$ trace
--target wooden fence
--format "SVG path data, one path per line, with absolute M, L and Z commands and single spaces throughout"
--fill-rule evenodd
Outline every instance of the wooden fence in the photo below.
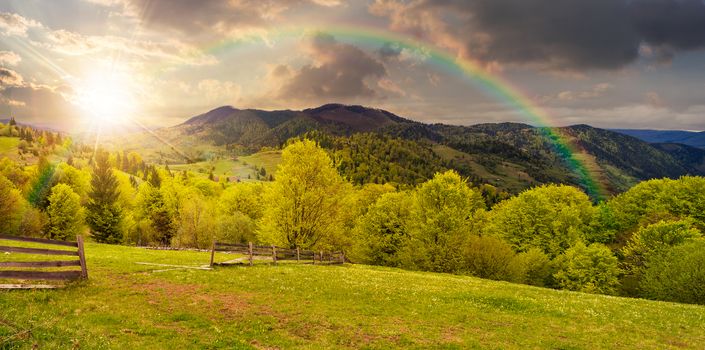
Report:
M 37 255 L 72 256 L 76 256 L 78 260 L 31 261 L 0 261 L 0 268 L 20 268 L 43 269 L 39 271 L 27 270 L 0 270 L 0 279 L 33 280 L 44 280 L 67 281 L 88 278 L 83 240 L 82 236 L 77 236 L 77 242 L 58 241 L 46 239 L 4 235 L 0 234 L 0 243 L 3 240 L 35 243 L 58 246 L 77 248 L 76 250 L 68 250 L 33 248 L 0 245 L 0 253 L 16 253 Z M 0 289 L 54 288 L 57 286 L 49 285 L 2 284 L 1 284 Z M 80 267 L 80 270 L 69 270 L 47 271 L 48 268 L 75 267 Z
M 271 258 L 274 265 L 279 261 L 287 260 L 315 264 L 344 264 L 346 255 L 342 252 L 331 252 L 315 251 L 285 248 L 274 246 L 263 246 L 255 245 L 251 242 L 247 244 L 241 244 L 214 242 L 211 252 L 210 266 L 219 265 L 231 265 L 236 263 L 230 262 L 218 263 L 214 262 L 215 252 L 220 252 L 237 253 L 245 255 L 249 264 L 252 265 L 256 257 L 266 257 Z

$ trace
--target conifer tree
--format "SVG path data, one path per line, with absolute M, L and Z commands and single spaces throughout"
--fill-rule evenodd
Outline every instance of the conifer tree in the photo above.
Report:
M 89 197 L 87 221 L 91 229 L 92 235 L 96 241 L 106 243 L 118 243 L 122 241 L 122 235 L 120 229 L 122 218 L 122 212 L 120 208 L 116 203 L 119 197 L 118 182 L 113 172 L 109 159 L 109 154 L 103 150 L 99 150 L 95 156 L 95 163 L 91 183 L 92 188 Z

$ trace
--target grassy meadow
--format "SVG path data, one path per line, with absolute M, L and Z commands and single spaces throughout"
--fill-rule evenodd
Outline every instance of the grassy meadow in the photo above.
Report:
M 480 348 L 499 349 L 550 348 L 555 349 L 680 349 L 684 348 L 701 349 L 705 343 L 705 307 L 552 290 L 468 277 L 358 265 L 324 266 L 282 264 L 275 266 L 262 262 L 253 267 L 220 267 L 213 270 L 173 269 L 169 267 L 137 264 L 143 263 L 203 266 L 209 262 L 209 253 L 193 251 L 162 251 L 89 243 L 86 248 L 90 279 L 59 290 L 0 291 L 0 349 L 69 349 L 153 349 L 157 348 L 256 349 L 292 348 L 297 349 L 344 348 L 383 349 L 389 348 L 442 349 Z M 19 254 L 2 254 L 0 261 L 27 259 L 32 257 Z M 216 261 L 232 260 L 233 255 L 217 254 Z
M 170 169 L 174 171 L 188 171 L 206 178 L 212 169 L 214 175 L 219 176 L 226 176 L 228 177 L 235 176 L 244 181 L 257 179 L 257 169 L 264 167 L 267 175 L 275 173 L 277 166 L 281 160 L 281 151 L 264 151 L 250 155 L 237 157 L 233 159 L 217 159 L 209 161 L 198 162 L 190 164 L 169 164 Z

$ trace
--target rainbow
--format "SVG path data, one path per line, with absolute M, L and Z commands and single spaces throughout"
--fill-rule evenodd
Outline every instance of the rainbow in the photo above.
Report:
M 502 102 L 526 118 L 527 122 L 539 128 L 540 132 L 551 141 L 557 153 L 562 157 L 566 164 L 579 178 L 581 187 L 594 199 L 599 200 L 605 197 L 608 192 L 598 173 L 591 171 L 586 161 L 578 157 L 579 151 L 567 137 L 561 134 L 560 130 L 554 127 L 549 114 L 503 77 L 496 73 L 489 72 L 478 62 L 471 59 L 459 58 L 449 50 L 425 43 L 416 38 L 389 31 L 366 27 L 350 27 L 333 25 L 316 27 L 306 26 L 270 30 L 265 33 L 256 33 L 233 40 L 227 40 L 203 46 L 196 55 L 210 54 L 217 55 L 242 47 L 266 44 L 279 39 L 302 37 L 314 33 L 330 34 L 338 39 L 348 40 L 358 44 L 374 48 L 390 44 L 400 49 L 406 49 L 421 53 L 425 58 L 425 62 L 452 74 L 464 77 L 470 82 L 480 88 L 490 96 Z

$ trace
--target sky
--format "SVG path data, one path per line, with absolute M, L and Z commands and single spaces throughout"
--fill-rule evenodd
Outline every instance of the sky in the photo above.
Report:
M 358 104 L 387 110 L 407 118 L 424 122 L 469 125 L 487 122 L 523 122 L 556 125 L 586 124 L 606 128 L 705 130 L 705 3 L 701 0 L 302 0 L 0 0 L 0 120 L 14 116 L 18 121 L 77 131 L 99 124 L 107 126 L 170 126 L 222 105 L 263 109 L 305 109 L 327 103 Z M 529 120 L 506 99 L 493 93 L 476 77 L 465 75 L 433 60 L 439 54 L 456 62 L 472 62 L 482 75 L 515 91 L 541 111 L 541 120 Z

